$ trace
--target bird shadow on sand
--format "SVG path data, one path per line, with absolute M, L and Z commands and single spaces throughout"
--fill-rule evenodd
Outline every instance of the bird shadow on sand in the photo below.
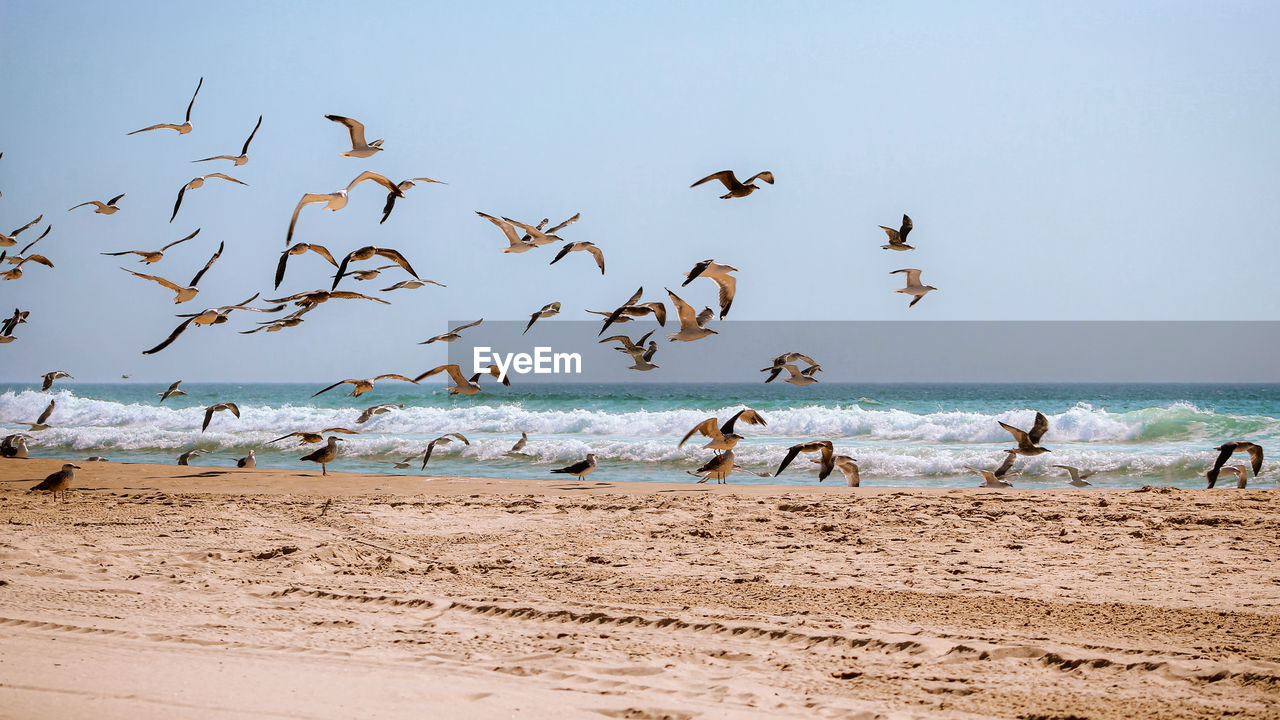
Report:
M 211 470 L 209 471 L 172 477 L 180 479 L 195 478 L 203 478 L 218 477 L 224 475 L 229 474 L 229 471 L 223 471 Z M 152 478 L 155 479 L 164 479 L 162 478 Z
M 558 490 L 587 490 L 605 487 L 613 487 L 614 483 L 600 482 L 593 483 L 569 484 L 547 486 Z
M 692 487 L 688 488 L 666 489 L 657 491 L 660 493 L 695 492 L 699 492 L 703 493 L 708 492 L 710 488 L 706 487 Z

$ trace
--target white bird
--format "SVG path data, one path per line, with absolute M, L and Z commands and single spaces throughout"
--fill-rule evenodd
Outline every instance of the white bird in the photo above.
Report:
M 646 350 L 645 344 L 647 339 L 652 335 L 655 330 L 651 330 L 633 342 L 627 335 L 617 335 L 599 340 L 597 344 L 602 344 L 608 342 L 618 341 L 622 343 L 621 347 L 613 348 L 630 356 L 634 359 L 645 354 Z
M 182 186 L 177 196 L 169 222 L 172 223 L 182 203 L 186 191 L 201 188 L 207 179 L 215 178 L 245 186 L 248 184 L 235 178 L 220 172 L 216 172 L 194 178 Z
M 169 129 L 177 131 L 180 134 L 188 134 L 192 129 L 191 114 L 195 99 L 202 85 L 203 78 L 201 77 L 186 111 L 185 120 L 182 125 L 163 123 L 153 125 L 128 133 L 130 135 L 153 130 L 162 129 Z
M 1002 478 L 1018 475 L 1021 471 L 1009 472 L 1016 458 L 1017 454 L 1011 451 L 1006 451 L 1006 456 L 1003 462 L 993 471 L 981 469 L 966 465 L 964 468 L 977 473 L 983 477 L 985 483 L 979 487 L 993 488 L 1009 488 L 1013 485 Z
M 326 113 L 325 118 L 341 124 L 347 128 L 352 145 L 352 150 L 341 152 L 340 156 L 356 158 L 366 158 L 382 150 L 383 139 L 376 140 L 371 143 L 366 142 L 364 125 L 355 119 Z
M 251 448 L 247 456 L 243 458 L 237 459 L 237 468 L 250 469 L 256 468 L 256 458 L 254 450 Z
M 632 355 L 633 363 L 627 368 L 639 371 L 647 371 L 661 367 L 651 362 L 659 347 L 656 341 L 650 341 L 646 350 L 641 355 Z
M 820 452 L 819 469 L 819 482 L 823 481 L 835 468 L 834 452 L 833 443 L 827 439 L 796 444 L 790 447 L 774 476 L 778 476 L 792 461 L 800 452 Z
M 303 195 L 293 212 L 286 237 L 286 246 L 291 243 L 298 216 L 302 208 L 310 204 L 325 203 L 324 209 L 335 211 L 342 209 L 347 205 L 349 192 L 362 182 L 373 181 L 394 193 L 401 192 L 391 181 L 381 174 L 370 171 L 365 171 L 355 178 L 344 188 L 331 193 L 307 193 Z
M 682 287 L 686 286 L 695 279 L 699 277 L 705 277 L 714 281 L 719 289 L 719 300 L 720 308 L 719 319 L 725 319 L 732 304 L 736 291 L 736 278 L 727 273 L 739 271 L 735 267 L 717 263 L 712 258 L 696 264 L 692 270 L 688 272 L 686 280 L 682 283 Z
M 528 437 L 526 432 L 521 432 L 521 438 L 507 451 L 506 455 L 511 456 L 524 456 L 528 454 L 523 452 L 528 442 Z
M 40 222 L 43 217 L 43 213 L 35 219 L 23 226 L 13 231 L 7 235 L 0 233 L 0 247 L 10 247 L 16 244 L 18 235 Z
M 179 388 L 179 386 L 183 381 L 179 380 L 170 385 L 166 391 L 156 393 L 160 396 L 159 402 L 162 402 L 169 397 L 174 396 L 185 396 L 188 394 Z
M 476 373 L 469 379 L 463 376 L 460 366 L 456 364 L 447 364 L 436 367 L 421 374 L 414 379 L 415 383 L 442 372 L 446 372 L 455 384 L 447 388 L 450 395 L 458 394 L 469 395 L 477 394 L 481 389 L 479 382 L 480 377 L 486 373 L 500 379 L 503 385 L 510 386 L 510 379 L 502 374 L 497 365 L 489 365 L 484 372 Z
M 676 310 L 681 327 L 679 332 L 666 335 L 670 341 L 694 341 L 718 332 L 704 327 L 713 315 L 708 308 L 704 313 L 695 314 L 691 306 L 676 295 L 669 288 L 665 288 Z
M 585 459 L 562 468 L 550 470 L 554 474 L 569 474 L 574 475 L 581 479 L 594 472 L 597 466 L 597 460 L 596 455 L 592 453 L 588 453 Z
M 535 246 L 540 246 L 555 243 L 564 243 L 564 239 L 555 234 L 554 231 L 564 227 L 576 221 L 579 216 L 575 215 L 574 217 L 551 230 L 543 231 L 540 226 L 535 226 L 503 216 L 504 221 L 524 230 L 527 234 L 519 238 L 523 241 Z
M 483 317 L 479 320 L 458 326 L 444 333 L 431 338 L 417 344 L 430 344 L 438 341 L 443 342 L 452 342 L 461 338 L 461 331 L 480 325 L 483 321 Z
M 693 427 L 679 442 L 678 447 L 682 447 L 685 442 L 696 433 L 710 438 L 710 442 L 702 447 L 703 449 L 720 450 L 732 450 L 743 437 L 734 432 L 735 424 L 739 421 L 748 424 L 766 426 L 767 422 L 758 412 L 750 408 L 743 408 L 730 417 L 723 425 L 719 424 L 717 417 L 710 417 Z
M 417 279 L 413 280 L 408 280 L 400 281 L 386 288 L 381 289 L 382 292 L 389 292 L 400 289 L 415 289 L 423 287 L 429 284 L 441 287 L 448 287 L 443 284 L 433 280 L 422 280 Z
M 192 324 L 203 326 L 226 323 L 230 313 L 237 310 L 260 312 L 276 312 L 283 309 L 283 305 L 267 308 L 245 307 L 259 296 L 256 292 L 252 297 L 238 304 L 213 308 L 207 308 L 199 313 L 187 314 L 181 314 L 177 316 L 186 318 L 167 338 L 158 345 L 142 353 L 147 355 L 159 352 L 167 347 L 173 342 Z
M 626 302 L 611 312 L 587 310 L 589 313 L 601 315 L 606 317 L 598 336 L 602 334 L 612 324 L 616 322 L 628 322 L 635 318 L 653 314 L 660 326 L 665 327 L 667 314 L 665 305 L 658 301 L 643 303 L 639 302 L 644 290 L 642 285 Z
M 21 433 L 9 435 L 0 440 L 0 457 L 11 459 L 27 459 L 29 456 L 29 449 L 27 443 L 28 436 Z
M 771 368 L 772 372 L 765 382 L 767 383 L 774 379 L 779 373 L 785 370 L 789 376 L 784 382 L 799 386 L 804 386 L 819 382 L 814 375 L 817 371 L 822 370 L 820 366 L 816 365 L 800 370 L 795 364 L 789 363 L 785 363 L 777 368 Z
M 197 285 L 202 277 L 220 256 L 224 248 L 224 243 L 220 242 L 219 247 L 205 265 L 194 276 L 188 286 L 184 287 L 162 277 L 140 273 L 122 267 L 121 269 L 137 277 L 155 282 L 176 293 L 173 303 L 178 304 L 192 300 L 199 292 Z
M 243 144 L 242 150 L 239 156 L 219 155 L 192 161 L 193 162 L 204 162 L 214 160 L 229 160 L 233 162 L 235 166 L 240 166 L 246 164 L 249 158 L 248 153 L 249 146 L 260 126 L 262 121 L 262 116 L 260 115 L 254 128 L 250 135 Z
M 1033 456 L 1052 451 L 1039 445 L 1040 440 L 1049 428 L 1049 422 L 1042 412 L 1037 412 L 1031 429 L 1026 432 L 998 420 L 998 424 L 1012 435 L 1019 447 L 1007 451 L 1026 456 Z
M 605 261 L 602 251 L 594 243 L 587 241 L 571 242 L 564 245 L 556 256 L 549 264 L 554 264 L 564 257 L 570 252 L 579 251 L 585 251 L 591 254 L 594 258 L 603 276 L 605 273 Z
M 69 208 L 69 212 L 80 207 L 91 205 L 95 206 L 94 213 L 109 215 L 113 214 L 120 209 L 117 205 L 118 201 L 125 196 L 126 193 L 121 193 L 105 203 L 98 201 L 88 201 Z
M 525 242 L 539 245 L 554 242 L 556 232 L 576 222 L 580 219 L 580 213 L 575 213 L 574 215 L 561 223 L 547 230 L 543 230 L 549 222 L 549 218 L 545 218 L 534 228 L 542 234 L 541 242 L 533 243 L 534 239 L 532 234 L 526 234 L 520 238 Z
M 15 424 L 28 425 L 29 431 L 34 432 L 47 429 L 52 426 L 46 424 L 50 417 L 56 406 L 56 400 L 51 400 L 46 407 L 38 417 L 36 423 L 20 422 Z
M 835 469 L 839 470 L 845 478 L 847 486 L 852 487 L 860 487 L 860 474 L 856 459 L 846 455 L 834 455 L 831 461 Z M 821 464 L 821 460 L 812 460 L 809 462 Z M 824 478 L 820 478 L 820 482 Z
M 1053 465 L 1050 467 L 1065 469 L 1070 474 L 1069 484 L 1075 487 L 1086 487 L 1091 485 L 1086 479 L 1097 473 L 1090 471 L 1084 472 L 1075 467 L 1063 465 Z
M 905 251 L 914 249 L 914 247 L 905 242 L 908 235 L 913 228 L 913 224 L 910 217 L 904 214 L 900 228 L 896 230 L 892 228 L 880 225 L 880 228 L 885 231 L 889 239 L 889 243 L 880 247 L 886 249 L 900 251 Z
M 1249 468 L 1244 465 L 1235 465 L 1233 466 L 1224 466 L 1219 471 L 1228 472 L 1235 475 L 1237 479 L 1237 489 L 1246 489 L 1249 476 Z
M 121 256 L 131 254 L 139 255 L 142 258 L 138 261 L 145 264 L 152 264 L 161 260 L 165 251 L 177 245 L 193 238 L 199 234 L 202 229 L 198 229 L 187 236 L 166 245 L 156 251 L 143 251 L 135 250 L 115 252 L 105 252 L 100 254 L 106 256 Z
M 502 249 L 502 253 L 520 253 L 535 249 L 538 247 L 531 242 L 523 240 L 512 223 L 489 215 L 479 211 L 475 211 L 477 215 L 488 220 L 497 227 L 502 230 L 509 243 L 508 247 Z
M 459 433 L 447 433 L 430 441 L 424 453 L 421 469 L 425 469 L 436 445 L 446 445 L 452 442 L 454 438 L 458 439 L 465 445 L 470 446 L 469 440 L 463 435 Z
M 235 417 L 240 418 L 240 410 L 235 402 L 223 402 L 208 406 L 205 410 L 204 419 L 201 431 L 203 433 L 209 425 L 214 414 L 224 410 L 230 411 Z
M 920 277 L 922 270 L 914 268 L 894 270 L 890 274 L 906 273 L 906 287 L 893 291 L 897 293 L 901 293 L 913 296 L 913 300 L 909 303 L 908 307 L 912 307 L 917 303 L 929 292 L 938 289 L 935 287 L 921 284 Z
M 538 319 L 548 318 L 560 313 L 561 303 L 557 301 L 545 305 L 538 311 L 532 314 L 530 320 L 522 334 L 526 333 Z
M 753 182 L 758 179 L 769 184 L 774 184 L 774 175 L 769 171 L 763 171 L 749 178 L 745 183 L 738 180 L 732 170 L 723 170 L 707 176 L 692 184 L 691 188 L 712 180 L 719 180 L 728 191 L 721 199 L 744 197 L 760 188 Z

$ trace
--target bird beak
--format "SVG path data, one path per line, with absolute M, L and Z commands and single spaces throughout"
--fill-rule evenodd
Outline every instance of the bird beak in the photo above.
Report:
M 71 466 L 75 469 L 81 469 L 80 466 L 73 466 L 75 465 Z

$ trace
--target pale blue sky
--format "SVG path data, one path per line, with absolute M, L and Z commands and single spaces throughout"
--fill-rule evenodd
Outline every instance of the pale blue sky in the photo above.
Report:
M 31 309 L 18 341 L 0 347 L 0 380 L 25 380 L 57 366 L 83 379 L 326 380 L 388 372 L 415 374 L 443 360 L 444 351 L 415 345 L 454 319 L 518 319 L 557 299 L 569 319 L 619 304 L 641 283 L 656 300 L 695 263 L 711 256 L 741 269 L 731 320 L 1278 319 L 1280 302 L 1272 277 L 1280 257 L 1280 137 L 1280 5 L 1266 2 L 878 3 L 116 3 L 104 5 L 11 2 L 0 5 L 0 193 L 0 229 L 9 232 L 42 212 L 55 230 L 38 248 L 58 265 L 0 285 L 0 310 Z M 335 191 L 367 168 L 397 179 L 425 174 L 450 184 L 414 188 L 380 227 L 381 191 L 362 185 L 340 213 L 304 209 L 295 240 L 323 243 L 338 255 L 365 244 L 400 248 L 422 275 L 450 286 L 392 293 L 393 307 L 331 301 L 288 332 L 236 335 L 263 316 L 245 313 L 222 327 L 192 329 L 162 354 L 141 356 L 178 324 L 173 313 L 235 302 L 269 286 L 293 207 L 302 193 Z M 608 276 L 578 253 L 548 268 L 554 249 L 504 256 L 502 236 L 474 210 L 534 221 L 584 215 L 563 237 L 597 242 L 607 256 Z M 192 302 L 175 307 L 168 291 L 124 274 L 101 251 L 156 248 L 200 226 L 203 233 L 150 269 L 185 284 L 221 240 L 228 247 Z M 719 200 L 716 188 L 687 185 L 725 167 L 745 176 L 769 168 L 779 181 L 746 199 Z M 358 117 L 386 149 L 367 161 L 340 157 L 346 135 L 324 113 Z M 293 259 L 280 294 L 323 287 L 332 269 L 313 255 Z M 226 170 L 251 187 L 213 184 L 189 193 L 174 224 L 167 222 L 178 187 L 195 175 Z M 904 211 L 915 218 L 914 253 L 883 252 L 880 224 L 895 225 Z M 894 269 L 913 266 L 939 290 L 908 311 Z M 246 167 L 188 161 L 238 150 L 259 114 L 265 116 Z M 201 75 L 192 134 L 126 132 L 157 122 L 178 122 Z M 109 217 L 67 207 L 122 192 L 121 212 Z M 682 293 L 698 306 L 714 302 L 714 286 L 698 280 Z M 403 277 L 386 273 L 353 289 L 383 288 Z

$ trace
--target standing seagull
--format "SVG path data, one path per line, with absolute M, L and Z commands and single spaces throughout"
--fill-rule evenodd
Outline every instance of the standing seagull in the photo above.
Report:
M 446 372 L 456 385 L 447 388 L 450 395 L 458 394 L 471 395 L 477 394 L 481 389 L 479 382 L 480 377 L 486 373 L 500 379 L 503 385 L 510 386 L 510 379 L 502 374 L 497 365 L 490 365 L 484 372 L 476 373 L 469 379 L 462 375 L 462 370 L 458 364 L 448 364 L 436 367 L 421 374 L 412 381 L 416 383 L 441 372 Z
M 523 451 L 527 444 L 528 440 L 527 433 L 522 431 L 520 439 L 507 451 L 506 455 L 511 456 L 524 456 L 528 454 L 523 452 Z
M 318 463 L 322 465 L 322 476 L 327 476 L 327 463 L 332 461 L 338 456 L 337 443 L 343 439 L 336 436 L 330 436 L 325 446 L 301 458 L 302 461 L 309 461 Z
M 522 334 L 526 333 L 538 319 L 548 318 L 560 313 L 561 303 L 557 301 L 545 305 L 538 311 L 532 314 L 530 320 Z
M 889 243 L 880 247 L 886 249 L 900 251 L 905 251 L 914 249 L 914 247 L 905 242 L 908 235 L 911 231 L 913 227 L 912 219 L 904 213 L 901 226 L 898 230 L 884 226 L 878 226 L 885 231 L 889 239 Z
M 48 391 L 51 387 L 56 379 L 67 378 L 75 379 L 68 372 L 59 370 L 46 373 L 42 375 L 42 391 Z
M 732 170 L 724 170 L 712 174 L 692 184 L 691 188 L 712 180 L 719 180 L 728 191 L 721 199 L 744 197 L 760 188 L 753 183 L 757 179 L 772 185 L 774 181 L 774 175 L 769 171 L 763 171 L 749 178 L 745 183 L 738 180 Z
M 179 388 L 179 385 L 184 381 L 180 380 L 171 384 L 166 391 L 157 393 L 160 397 L 159 403 L 162 402 L 169 397 L 174 396 L 185 396 L 188 394 Z
M 202 85 L 203 78 L 201 77 L 187 109 L 185 117 L 185 121 L 182 125 L 178 125 L 163 123 L 150 126 L 128 133 L 130 135 L 153 130 L 162 129 L 169 129 L 177 131 L 180 134 L 186 134 L 192 131 L 191 113 L 194 102 Z
M 1063 469 L 1068 471 L 1070 478 L 1068 483 L 1074 487 L 1086 487 L 1093 485 L 1087 481 L 1087 478 L 1097 474 L 1093 471 L 1085 472 L 1076 467 L 1063 465 L 1052 465 L 1051 467 Z
M 1050 427 L 1047 419 L 1041 412 L 1037 412 L 1032 428 L 1026 432 L 1020 429 L 999 421 L 998 424 L 1013 435 L 1014 439 L 1018 442 L 1018 447 L 1007 451 L 1026 456 L 1033 456 L 1052 451 L 1038 445 L 1040 439 Z
M 256 468 L 256 459 L 255 452 L 252 448 L 246 457 L 237 459 L 237 468 L 250 469 Z
M 720 310 L 719 319 L 724 320 L 732 304 L 736 290 L 736 278 L 727 273 L 738 271 L 735 267 L 716 263 L 713 259 L 708 259 L 697 264 L 687 275 L 687 279 L 682 283 L 682 287 L 686 286 L 695 279 L 699 277 L 706 277 L 714 281 L 719 289 L 719 298 Z
M 127 193 L 121 193 L 105 203 L 98 201 L 88 201 L 69 208 L 69 212 L 80 207 L 91 205 L 95 206 L 94 213 L 109 215 L 113 214 L 119 210 L 119 208 L 116 203 Z
M 343 157 L 366 158 L 381 150 L 382 139 L 375 140 L 371 143 L 366 142 L 364 125 L 358 121 L 347 117 L 329 114 L 325 114 L 326 119 L 342 124 L 347 128 L 352 145 L 352 150 L 340 153 Z
M 201 430 L 202 434 L 207 428 L 210 423 L 212 418 L 215 413 L 223 410 L 229 410 L 232 414 L 238 418 L 240 417 L 240 411 L 237 404 L 233 402 L 216 403 L 210 406 L 205 409 L 204 419 Z
M 204 162 L 214 160 L 228 160 L 233 161 L 234 166 L 240 166 L 246 164 L 249 158 L 247 153 L 249 146 L 261 124 L 262 120 L 261 114 L 252 132 L 243 145 L 240 156 L 219 155 L 192 161 L 193 162 Z
M 708 308 L 704 313 L 695 314 L 691 306 L 672 292 L 669 288 L 665 288 L 671 300 L 675 307 L 681 326 L 680 332 L 666 335 L 670 341 L 694 341 L 718 332 L 707 328 L 704 325 L 711 319 L 711 313 Z
M 169 223 L 172 223 L 182 203 L 186 190 L 190 189 L 193 190 L 203 187 L 207 179 L 214 178 L 223 180 L 247 186 L 247 184 L 235 178 L 220 172 L 216 172 L 194 178 L 183 186 L 178 193 Z
M 123 268 L 119 268 L 140 278 L 153 281 L 176 293 L 174 303 L 179 304 L 193 299 L 199 292 L 197 285 L 202 277 L 220 256 L 224 248 L 224 243 L 220 242 L 219 248 L 215 252 L 203 268 L 197 272 L 188 286 L 182 287 L 173 282 L 158 276 L 144 274 Z
M 1018 455 L 1012 451 L 1007 451 L 1005 459 L 995 471 L 984 470 L 970 466 L 963 466 L 969 470 L 978 473 L 984 478 L 984 484 L 979 487 L 994 488 L 1009 488 L 1014 486 L 1002 478 L 1007 476 L 1011 477 L 1021 473 L 1017 471 L 1010 475 L 1009 471 Z
M 326 203 L 324 209 L 335 211 L 342 209 L 347 205 L 349 192 L 362 182 L 372 180 L 393 193 L 400 193 L 399 189 L 386 177 L 376 172 L 367 171 L 360 174 L 344 188 L 330 193 L 305 193 L 296 206 L 291 218 L 286 238 L 286 246 L 291 243 L 294 230 L 301 209 L 309 204 L 320 203 Z
M 554 264 L 564 257 L 570 252 L 577 251 L 585 251 L 591 254 L 594 258 L 603 276 L 605 273 L 605 260 L 602 252 L 594 243 L 587 241 L 571 242 L 564 245 L 556 256 L 549 264 Z
M 743 436 L 734 433 L 734 424 L 740 420 L 744 423 L 766 426 L 767 422 L 756 410 L 745 408 L 733 414 L 722 426 L 718 422 L 718 418 L 714 417 L 708 418 L 692 428 L 682 439 L 678 445 L 679 448 L 697 432 L 712 440 L 702 449 L 721 450 L 732 450 Z
M 461 338 L 461 331 L 480 325 L 483 321 L 483 317 L 482 319 L 456 327 L 443 334 L 437 335 L 417 344 L 430 344 L 438 341 L 445 342 L 452 342 Z
M 562 468 L 550 470 L 554 474 L 569 474 L 574 475 L 581 479 L 595 471 L 597 464 L 596 454 L 588 453 L 585 459 Z
M 1232 441 L 1214 448 L 1220 452 L 1211 470 L 1206 473 L 1209 488 L 1214 487 L 1220 470 L 1235 452 L 1247 452 L 1250 458 L 1254 475 L 1256 476 L 1260 470 L 1264 459 L 1263 448 L 1259 445 L 1246 441 Z
M 906 273 L 906 287 L 893 291 L 913 296 L 913 300 L 909 303 L 908 307 L 912 307 L 922 299 L 928 292 L 938 289 L 935 287 L 921 284 L 920 280 L 921 270 L 913 268 L 894 270 L 890 274 Z
M 110 256 L 121 256 L 131 254 L 135 254 L 141 256 L 140 263 L 151 264 L 160 261 L 163 257 L 163 253 L 170 248 L 193 238 L 199 234 L 201 229 L 197 227 L 197 230 L 187 236 L 166 245 L 156 251 L 146 251 L 132 250 L 128 251 L 100 253 L 101 255 Z
M 35 492 L 39 491 L 46 492 L 53 492 L 55 500 L 57 497 L 57 493 L 62 492 L 65 501 L 65 494 L 69 487 L 70 482 L 74 479 L 74 471 L 80 467 L 70 463 L 65 463 L 59 471 L 51 474 L 28 492 Z

